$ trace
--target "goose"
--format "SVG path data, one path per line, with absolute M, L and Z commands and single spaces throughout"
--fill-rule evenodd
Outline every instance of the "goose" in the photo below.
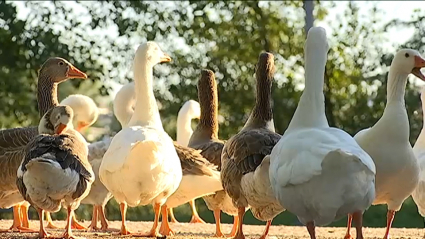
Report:
M 371 204 L 375 195 L 375 166 L 371 158 L 356 142 L 349 134 L 342 130 L 329 126 L 325 114 L 325 109 L 323 89 L 325 65 L 327 60 L 328 44 L 325 30 L 320 27 L 312 27 L 308 32 L 305 47 L 305 87 L 296 110 L 285 132 L 270 154 L 270 164 L 269 173 L 272 190 L 282 206 L 297 216 L 301 223 L 306 225 L 311 238 L 316 239 L 315 226 L 328 224 L 348 214 L 353 215 L 356 225 L 358 239 L 363 238 L 362 231 L 362 214 Z
M 96 104 L 93 99 L 85 95 L 79 94 L 73 94 L 68 96 L 60 102 L 60 105 L 68 105 L 73 109 L 74 113 L 74 120 L 73 124 L 76 130 L 80 132 L 87 128 L 96 122 L 98 118 L 99 114 L 99 110 Z
M 9 230 L 1 231 L 6 232 L 10 230 L 14 230 L 33 232 L 33 230 L 27 230 L 28 226 L 28 218 L 26 213 L 29 205 L 21 196 L 15 183 L 17 170 L 22 160 L 24 153 L 23 149 L 31 139 L 38 135 L 38 127 L 27 127 L 23 128 L 19 128 L 0 130 L 0 208 L 8 208 L 13 206 L 14 216 L 14 221 L 12 226 Z M 58 84 L 72 78 L 77 78 L 86 79 L 87 75 L 63 58 L 53 57 L 46 60 L 39 71 L 38 78 L 38 106 L 40 118 L 52 107 L 58 105 L 57 94 L 57 88 Z
M 201 77 L 198 83 L 198 96 L 201 110 L 201 114 L 199 122 L 189 141 L 189 147 L 200 150 L 202 155 L 209 161 L 218 167 L 218 170 L 221 170 L 221 154 L 225 141 L 219 140 L 218 137 L 218 122 L 217 118 L 218 114 L 218 102 L 217 85 L 213 71 L 207 70 L 201 70 Z M 230 236 L 234 236 L 236 233 L 238 218 L 238 209 L 233 205 L 232 201 L 225 191 L 223 190 L 215 192 L 215 194 L 203 197 L 204 200 L 208 208 L 213 211 L 216 225 L 215 237 L 224 237 L 221 229 L 220 220 L 221 211 L 234 217 L 234 224 Z
M 80 133 L 74 130 L 72 125 L 73 111 L 69 106 L 57 106 L 47 111 L 40 121 L 38 131 L 40 134 L 32 139 L 25 148 L 25 154 L 22 162 L 17 171 L 17 177 L 16 184 L 23 198 L 36 208 L 38 212 L 40 223 L 39 237 L 43 238 L 51 236 L 44 229 L 43 221 L 44 217 L 43 210 L 54 212 L 60 211 L 62 203 L 67 209 L 68 214 L 67 221 L 67 226 L 63 238 L 75 238 L 72 233 L 71 228 L 71 220 L 75 210 L 79 205 L 81 200 L 89 193 L 91 185 L 94 180 L 94 174 L 90 165 L 87 159 L 88 152 L 87 143 Z
M 420 72 L 420 68 L 425 67 L 425 61 L 417 51 L 410 49 L 401 49 L 395 55 L 391 64 L 388 76 L 387 89 L 387 102 L 382 116 L 374 126 L 360 131 L 354 137 L 358 143 L 373 159 L 377 169 L 376 178 L 376 197 L 372 205 L 385 204 L 388 206 L 386 231 L 384 235 L 385 239 L 389 239 L 389 233 L 396 211 L 400 210 L 403 202 L 412 194 L 419 181 L 420 168 L 416 157 L 409 141 L 409 124 L 408 117 L 405 106 L 404 96 L 408 75 L 411 73 L 420 79 L 425 81 L 424 75 Z M 350 223 L 351 217 L 349 217 L 347 227 L 347 233 L 346 237 L 349 237 Z
M 188 100 L 182 106 L 178 113 L 177 122 L 177 143 L 183 146 L 187 146 L 190 138 L 193 132 L 192 126 L 191 125 L 192 119 L 199 119 L 200 115 L 200 106 L 198 102 L 193 100 Z M 192 212 L 192 217 L 189 223 L 205 223 L 200 217 L 197 211 L 194 200 L 189 201 Z M 170 217 L 170 222 L 178 223 L 174 215 L 172 208 L 168 208 L 168 213 Z
M 67 105 L 71 107 L 74 113 L 73 122 L 73 127 L 79 132 L 81 132 L 88 127 L 95 123 L 99 115 L 99 109 L 93 99 L 85 95 L 77 94 L 73 94 L 68 96 L 59 103 L 59 105 Z M 105 195 L 103 197 L 108 198 L 105 203 L 106 204 L 111 197 L 110 193 L 104 194 L 106 189 L 99 181 L 97 174 L 101 159 L 104 155 L 100 155 L 100 160 L 96 160 L 95 156 L 100 154 L 99 151 L 105 152 L 110 141 L 110 139 L 106 139 L 106 142 L 100 141 L 93 144 L 89 144 L 89 154 L 88 158 L 93 169 L 95 171 L 96 179 L 91 188 L 92 193 L 82 200 L 81 204 L 90 204 L 93 197 L 102 197 L 101 195 Z M 99 213 L 102 225 L 102 230 L 106 230 L 108 228 L 106 219 L 104 216 L 104 210 L 96 205 L 93 209 L 93 215 Z M 45 217 L 47 221 L 46 228 L 55 229 L 59 228 L 53 222 L 49 212 L 45 210 Z M 75 216 L 72 217 L 71 226 L 72 229 L 87 229 L 85 226 L 78 222 Z M 97 226 L 97 220 L 92 222 L 89 227 L 90 228 L 98 229 Z M 92 155 L 95 150 L 96 155 Z
M 422 217 L 425 217 L 425 128 L 423 127 L 419 135 L 413 148 L 414 153 L 417 158 L 420 168 L 420 173 L 419 182 L 412 194 L 413 199 L 417 206 L 419 212 Z M 421 92 L 422 109 L 424 117 L 423 119 L 425 123 L 425 86 Z
M 260 239 L 265 239 L 268 235 L 269 228 L 272 220 L 275 216 L 284 210 L 276 199 L 271 190 L 268 172 L 270 161 L 268 156 L 274 146 L 280 138 L 279 134 L 275 133 L 271 103 L 271 90 L 274 73 L 274 56 L 269 53 L 261 53 L 258 60 L 256 71 L 256 77 L 257 81 L 256 90 L 256 101 L 252 112 L 247 121 L 240 132 L 229 139 L 225 144 L 222 150 L 221 161 L 221 178 L 224 190 L 232 198 L 234 206 L 238 208 L 238 228 L 234 238 L 239 239 L 245 238 L 242 230 L 243 220 L 246 209 L 250 206 L 254 217 L 260 220 L 267 221 L 265 230 Z
M 136 99 L 135 110 L 127 126 L 117 133 L 113 138 L 109 147 L 104 156 L 99 169 L 100 180 L 112 194 L 120 205 L 122 223 L 120 234 L 125 235 L 130 234 L 126 225 L 126 217 L 127 205 L 133 206 L 154 204 L 155 218 L 152 228 L 146 236 L 160 236 L 158 229 L 159 213 L 161 206 L 165 204 L 168 197 L 176 191 L 182 179 L 181 165 L 171 137 L 164 131 L 153 91 L 153 66 L 159 63 L 172 61 L 170 57 L 163 52 L 155 42 L 150 41 L 140 45 L 136 51 L 133 66 Z M 162 216 L 167 218 L 166 214 Z
M 180 160 L 183 174 L 182 180 L 178 188 L 167 200 L 162 209 L 170 207 L 172 208 L 183 204 L 196 198 L 211 194 L 218 190 L 222 190 L 219 171 L 215 165 L 211 163 L 201 155 L 199 150 L 195 150 L 181 145 L 177 142 L 173 141 L 174 146 Z M 127 127 L 128 122 L 133 114 L 131 106 L 133 102 L 134 90 L 134 83 L 128 83 L 119 90 L 114 101 L 114 109 L 121 109 L 113 111 L 123 128 Z M 173 235 L 174 233 L 169 227 L 167 217 L 162 217 L 163 223 L 159 231 L 163 235 Z

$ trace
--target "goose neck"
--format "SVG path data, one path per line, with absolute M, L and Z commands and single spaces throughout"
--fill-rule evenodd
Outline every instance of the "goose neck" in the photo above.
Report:
M 257 79 L 256 96 L 256 102 L 252 112 L 249 118 L 244 127 L 248 129 L 251 128 L 266 128 L 274 132 L 275 131 L 273 119 L 273 114 L 271 104 L 271 93 L 272 79 Z
M 38 81 L 38 85 L 37 96 L 39 112 L 40 117 L 44 117 L 42 116 L 51 108 L 55 106 L 59 105 L 59 103 L 57 97 L 57 82 L 56 84 L 50 75 L 40 73 Z
M 392 69 L 391 68 L 388 76 L 387 89 L 387 105 L 395 104 L 403 106 L 403 109 L 405 106 L 405 100 L 404 102 L 405 91 L 408 75 L 408 73 L 402 73 Z
M 134 76 L 135 88 L 136 100 L 134 113 L 130 119 L 129 126 L 133 126 L 137 125 L 144 126 L 154 126 L 162 129 L 162 126 L 156 101 L 153 91 L 153 66 L 147 64 L 145 59 L 142 63 L 138 63 L 137 56 L 134 63 Z

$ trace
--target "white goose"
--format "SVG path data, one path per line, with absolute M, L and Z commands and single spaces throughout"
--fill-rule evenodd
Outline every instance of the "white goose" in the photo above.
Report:
M 98 118 L 99 114 L 99 110 L 93 99 L 85 95 L 77 94 L 72 94 L 67 97 L 60 102 L 60 105 L 68 105 L 73 109 L 74 113 L 74 120 L 73 124 L 75 129 L 80 132 L 95 123 Z
M 182 173 L 180 161 L 173 144 L 172 140 L 163 128 L 153 90 L 153 66 L 161 62 L 168 62 L 172 59 L 163 52 L 155 42 L 148 42 L 139 46 L 136 52 L 133 64 L 133 68 L 136 96 L 135 110 L 128 125 L 115 135 L 104 157 L 99 170 L 100 179 L 120 204 L 122 224 L 120 233 L 125 235 L 129 234 L 125 221 L 127 205 L 134 207 L 140 205 L 154 204 L 155 217 L 153 227 L 147 236 L 160 236 L 158 229 L 159 213 L 162 205 L 166 202 L 168 197 L 176 191 L 182 179 Z
M 425 78 L 420 71 L 420 67 L 425 67 L 425 61 L 417 51 L 409 49 L 402 49 L 397 52 L 390 67 L 387 85 L 387 103 L 383 114 L 379 121 L 372 127 L 358 132 L 354 137 L 361 147 L 371 156 L 375 163 L 377 168 L 376 179 L 376 197 L 373 204 L 388 204 L 387 222 L 387 226 L 384 238 L 389 238 L 389 232 L 394 218 L 395 212 L 400 210 L 402 204 L 412 193 L 418 183 L 419 177 L 419 166 L 409 141 L 409 135 L 410 131 L 408 117 L 405 106 L 404 98 L 407 79 L 410 72 L 425 82 Z M 349 237 L 350 218 L 349 217 L 347 235 Z
M 189 142 L 190 138 L 193 133 L 193 129 L 192 128 L 191 123 L 193 119 L 199 119 L 200 117 L 200 106 L 198 102 L 194 100 L 189 100 L 185 102 L 181 108 L 178 113 L 177 122 L 177 140 L 176 140 L 180 145 L 187 146 Z
M 336 128 L 329 127 L 325 114 L 325 108 L 323 90 L 324 74 L 329 46 L 327 42 L 326 31 L 320 27 L 314 27 L 309 30 L 305 47 L 305 88 L 293 117 L 285 133 L 273 149 L 270 156 L 270 180 L 274 193 L 284 208 L 295 214 L 302 223 L 306 226 L 311 238 L 315 238 L 315 225 L 325 225 L 348 214 L 353 214 L 357 229 L 357 238 L 362 238 L 362 214 L 371 204 L 375 195 L 375 166 L 371 158 L 356 142 L 348 133 Z
M 419 135 L 413 148 L 414 153 L 418 160 L 421 172 L 419 178 L 419 182 L 416 188 L 412 194 L 413 199 L 417 206 L 419 212 L 422 217 L 425 217 L 425 126 L 425 88 L 423 88 L 421 92 L 421 96 L 422 106 L 424 125 Z

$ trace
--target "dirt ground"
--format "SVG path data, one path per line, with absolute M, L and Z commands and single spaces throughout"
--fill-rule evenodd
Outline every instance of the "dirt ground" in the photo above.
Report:
M 195 239 L 214 238 L 215 224 L 207 224 L 171 223 L 172 228 L 177 236 L 167 237 L 173 239 Z M 273 225 L 270 230 L 269 239 L 282 239 L 309 238 L 307 231 L 304 227 L 276 226 Z M 399 238 L 408 239 L 424 238 L 425 229 L 415 229 L 393 228 L 391 231 L 391 239 Z M 338 228 L 322 227 L 316 229 L 318 239 L 322 238 L 331 239 L 343 239 L 345 234 L 345 228 Z M 104 239 L 115 238 L 133 238 L 128 236 L 118 236 L 116 231 L 107 233 L 101 232 L 87 232 L 75 230 L 75 235 L 89 239 L 96 239 L 100 238 Z M 244 230 L 247 239 L 252 238 L 258 239 L 264 229 L 264 226 L 249 225 L 245 225 Z M 133 232 L 147 232 L 152 225 L 152 222 L 134 222 L 128 221 L 129 230 Z M 365 238 L 382 238 L 385 232 L 385 228 L 364 228 L 364 232 Z M 18 239 L 29 238 L 37 238 L 37 233 L 25 233 L 21 234 L 15 233 L 1 233 L 0 238 L 14 238 Z M 12 220 L 0 220 L 0 229 L 6 229 L 12 224 Z M 63 230 L 57 230 L 47 229 L 51 234 L 58 237 L 62 235 Z M 119 221 L 111 221 L 109 225 L 114 229 L 119 229 L 121 225 Z M 223 224 L 222 228 L 225 233 L 230 232 L 232 224 Z M 38 221 L 31 221 L 30 228 L 38 229 Z M 65 226 L 65 221 L 54 221 L 57 226 Z M 84 225 L 88 226 L 89 222 L 84 222 Z M 355 231 L 353 228 L 352 235 L 355 236 Z

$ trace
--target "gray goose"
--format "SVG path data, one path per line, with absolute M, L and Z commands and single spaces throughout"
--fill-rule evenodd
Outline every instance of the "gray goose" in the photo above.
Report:
M 213 72 L 209 70 L 201 70 L 201 78 L 198 83 L 198 94 L 201 110 L 201 114 L 199 122 L 195 130 L 190 139 L 188 146 L 201 151 L 201 155 L 218 167 L 219 171 L 221 168 L 221 154 L 225 141 L 219 140 L 218 137 L 218 122 L 217 118 L 218 112 L 218 101 L 217 86 Z M 224 190 L 221 190 L 212 195 L 205 196 L 203 198 L 208 208 L 213 211 L 216 224 L 216 231 L 215 236 L 220 237 L 224 236 L 221 229 L 220 222 L 220 218 L 221 210 L 227 214 L 234 216 L 234 223 L 232 231 L 229 235 L 234 236 L 236 233 L 238 218 L 238 209 L 233 205 L 231 200 Z
M 18 230 L 22 232 L 32 232 L 32 230 L 28 230 L 29 225 L 27 213 L 29 204 L 24 201 L 19 192 L 16 186 L 16 173 L 24 154 L 24 148 L 31 139 L 38 135 L 38 127 L 29 127 L 0 130 L 0 208 L 8 208 L 13 206 L 14 216 L 14 222 L 11 228 L 2 232 L 13 230 Z M 38 82 L 38 106 L 40 118 L 52 107 L 58 105 L 57 94 L 57 88 L 58 84 L 71 78 L 87 78 L 86 74 L 81 71 L 64 59 L 58 57 L 54 57 L 46 60 L 39 71 Z
M 251 211 L 256 218 L 263 221 L 267 221 L 266 228 L 260 239 L 266 238 L 273 218 L 278 214 L 284 210 L 275 197 L 271 188 L 269 177 L 270 154 L 275 144 L 280 140 L 281 136 L 275 132 L 271 102 L 271 89 L 274 72 L 274 56 L 269 53 L 262 53 L 259 57 L 256 70 L 257 87 L 256 94 L 256 102 L 252 112 L 246 123 L 240 132 L 232 137 L 226 142 L 222 152 L 221 163 L 222 163 L 221 174 L 221 178 L 224 189 L 232 199 L 234 204 L 238 209 L 238 213 L 239 219 L 237 232 L 234 238 L 240 239 L 245 238 L 242 230 L 243 218 L 247 207 L 251 207 Z
M 40 238 L 44 238 L 50 235 L 45 231 L 43 223 L 44 216 L 43 211 L 55 212 L 59 211 L 62 205 L 67 208 L 68 213 L 66 230 L 63 236 L 65 238 L 75 238 L 72 233 L 71 228 L 71 220 L 73 216 L 73 212 L 79 205 L 81 200 L 86 197 L 94 180 L 94 174 L 87 158 L 88 152 L 87 142 L 72 126 L 73 110 L 68 106 L 57 106 L 47 111 L 40 121 L 38 130 L 40 134 L 32 139 L 25 148 L 25 153 L 21 164 L 18 169 L 16 184 L 23 198 L 36 208 L 38 212 L 40 223 L 40 229 L 39 234 Z

